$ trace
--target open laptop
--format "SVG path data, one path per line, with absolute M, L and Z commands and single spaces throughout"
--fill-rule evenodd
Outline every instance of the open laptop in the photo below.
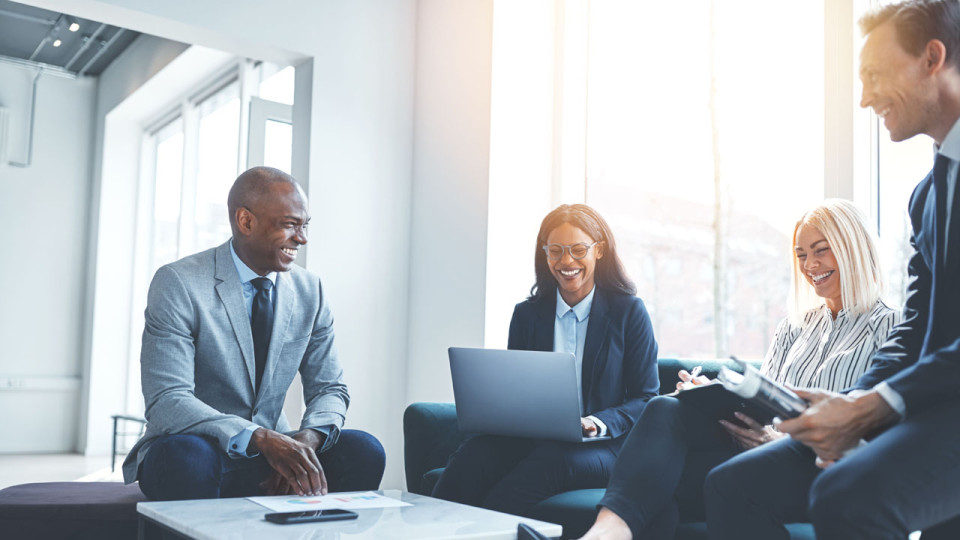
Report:
M 609 437 L 586 437 L 582 435 L 580 410 L 574 354 L 568 353 L 463 348 L 451 347 L 449 353 L 451 372 L 460 432 L 504 435 L 540 439 L 573 442 L 590 442 L 609 439 Z

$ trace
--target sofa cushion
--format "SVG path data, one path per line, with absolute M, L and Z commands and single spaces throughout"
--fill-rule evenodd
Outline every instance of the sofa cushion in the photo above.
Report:
M 468 436 L 459 432 L 455 405 L 451 403 L 414 403 L 407 407 L 403 419 L 404 443 L 404 454 L 407 490 L 420 495 L 430 495 L 434 482 L 429 484 L 430 491 L 424 491 L 424 479 L 427 473 L 435 469 L 445 467 L 450 456 Z
M 605 489 L 581 489 L 558 494 L 539 503 L 533 508 L 532 517 L 549 522 L 563 524 L 563 538 L 578 537 L 583 535 L 593 523 L 597 514 L 596 505 L 604 495 Z
M 678 527 L 673 540 L 707 540 L 707 527 L 705 522 L 691 522 L 689 523 L 681 523 Z M 786 525 L 791 540 L 816 540 L 812 526 L 808 524 L 795 523 Z
M 137 533 L 136 503 L 147 500 L 140 490 L 138 484 L 125 485 L 118 482 L 53 482 L 17 485 L 0 490 L 0 529 L 5 537 L 9 534 L 11 538 L 90 539 L 134 538 Z
M 563 538 L 578 538 L 585 534 L 595 520 L 597 513 L 596 506 L 604 495 L 605 489 L 585 489 L 565 492 L 552 497 L 534 506 L 532 518 L 563 524 Z M 674 540 L 705 540 L 707 536 L 706 524 L 698 520 L 683 519 L 677 530 Z M 787 526 L 791 540 L 815 540 L 813 529 L 809 524 L 789 524 Z

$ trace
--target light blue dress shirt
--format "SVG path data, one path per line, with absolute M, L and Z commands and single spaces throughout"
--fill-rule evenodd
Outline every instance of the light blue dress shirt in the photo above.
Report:
M 575 363 L 577 386 L 581 415 L 584 411 L 582 385 L 582 374 L 583 354 L 589 318 L 595 291 L 595 286 L 587 296 L 573 307 L 568 306 L 557 289 L 556 314 L 554 332 L 554 352 L 566 352 L 575 354 Z M 605 436 L 607 427 L 598 419 L 592 415 L 587 417 L 595 422 L 598 427 L 598 436 Z
M 949 232 L 950 228 L 949 224 L 952 217 L 952 203 L 957 182 L 957 174 L 960 167 L 960 119 L 953 126 L 944 139 L 939 147 L 935 146 L 935 151 L 940 154 L 949 159 L 947 174 L 947 191 L 945 244 L 944 258 L 946 257 L 949 243 Z
M 276 301 L 276 285 L 278 274 L 277 272 L 271 272 L 263 276 L 258 275 L 252 270 L 239 258 L 234 249 L 231 240 L 230 247 L 230 252 L 235 266 L 238 272 L 242 286 L 245 305 L 248 317 L 252 317 L 252 306 L 254 298 L 257 292 L 257 288 L 252 284 L 252 280 L 261 277 L 265 277 L 271 281 L 273 285 L 269 291 L 271 305 L 275 305 Z
M 239 258 L 234 249 L 231 241 L 229 246 L 231 255 L 242 284 L 244 301 L 248 317 L 252 317 L 252 303 L 257 291 L 256 287 L 252 284 L 252 280 L 261 277 L 252 270 Z M 234 458 L 255 457 L 260 453 L 248 454 L 246 450 L 253 433 L 261 426 L 251 425 L 230 439 L 229 444 L 229 455 Z M 269 290 L 270 301 L 273 306 L 276 301 L 276 286 L 277 272 L 271 272 L 264 276 L 274 284 Z
M 235 266 L 238 272 L 243 289 L 243 294 L 248 317 L 252 317 L 252 306 L 257 290 L 251 281 L 259 277 L 264 277 L 270 280 L 274 285 L 269 290 L 271 304 L 275 307 L 277 290 L 276 285 L 278 277 L 278 272 L 270 272 L 264 276 L 260 276 L 246 265 L 238 256 L 235 251 L 231 239 L 230 246 L 230 252 Z M 260 453 L 248 454 L 246 451 L 253 433 L 262 426 L 251 425 L 230 439 L 229 444 L 229 456 L 235 458 L 249 458 L 256 457 Z M 319 453 L 326 450 L 332 445 L 329 437 L 331 429 L 329 426 L 311 428 L 324 435 L 324 445 L 316 451 Z

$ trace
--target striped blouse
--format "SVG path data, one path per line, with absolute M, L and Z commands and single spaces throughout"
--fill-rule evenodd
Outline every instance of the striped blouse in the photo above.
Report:
M 761 372 L 782 383 L 796 387 L 812 387 L 835 391 L 840 391 L 849 387 L 867 370 L 874 354 L 885 341 L 890 330 L 899 320 L 899 313 L 878 300 L 870 312 L 855 317 L 850 315 L 846 309 L 840 311 L 834 321 L 826 304 L 807 312 L 801 327 L 794 326 L 786 318 L 777 328 L 774 340 L 762 364 Z

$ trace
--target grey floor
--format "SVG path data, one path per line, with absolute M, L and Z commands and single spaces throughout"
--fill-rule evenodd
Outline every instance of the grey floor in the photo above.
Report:
M 117 457 L 117 470 L 114 474 L 110 472 L 108 456 L 86 456 L 79 454 L 43 454 L 21 455 L 12 454 L 10 455 L 0 455 L 0 489 L 14 485 L 26 483 L 82 480 L 89 481 L 120 481 L 119 466 L 123 456 Z

